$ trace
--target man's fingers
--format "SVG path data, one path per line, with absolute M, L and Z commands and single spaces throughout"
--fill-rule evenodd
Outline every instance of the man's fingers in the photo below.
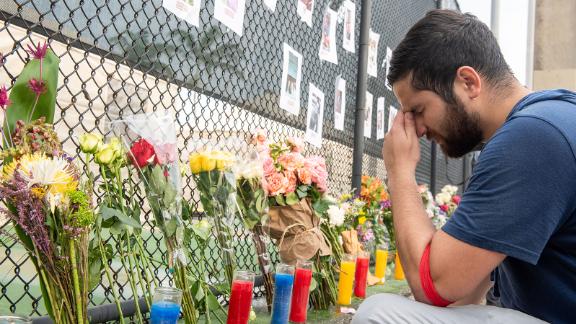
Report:
M 416 136 L 417 138 L 416 131 L 415 127 L 416 129 L 413 113 L 411 112 L 408 112 L 404 113 L 404 128 L 407 136 L 410 137 Z
M 401 113 L 398 113 L 394 119 L 393 125 L 392 126 L 391 131 L 394 129 L 398 130 L 401 129 L 403 130 L 404 128 L 404 114 L 400 112 Z

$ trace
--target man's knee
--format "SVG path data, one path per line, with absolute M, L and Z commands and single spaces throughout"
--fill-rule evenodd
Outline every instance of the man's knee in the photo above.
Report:
M 361 304 L 352 320 L 352 324 L 377 323 L 395 323 L 394 318 L 395 318 L 394 314 L 401 314 L 410 307 L 409 305 L 414 302 L 405 297 L 393 294 L 383 293 L 385 294 L 380 294 L 374 295 L 368 298 Z

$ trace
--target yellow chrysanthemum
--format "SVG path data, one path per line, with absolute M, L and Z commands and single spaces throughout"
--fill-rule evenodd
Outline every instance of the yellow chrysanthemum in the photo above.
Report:
M 20 165 L 18 169 L 21 175 L 28 183 L 29 188 L 35 185 L 44 187 L 48 187 L 48 192 L 55 194 L 63 194 L 68 191 L 76 189 L 77 185 L 72 169 L 68 161 L 61 157 L 55 157 L 51 158 L 37 154 L 28 159 L 20 159 L 19 162 Z
M 39 199 L 43 199 L 44 198 L 46 194 L 46 190 L 42 187 L 35 187 L 31 189 L 32 194 L 37 198 Z
M 19 164 L 28 164 L 32 161 L 35 161 L 40 159 L 44 156 L 43 155 L 39 153 L 35 153 L 37 154 L 27 154 L 23 155 L 20 159 L 16 160 L 14 160 L 8 164 L 3 166 L 2 171 L 2 177 L 4 180 L 8 180 L 12 178 Z

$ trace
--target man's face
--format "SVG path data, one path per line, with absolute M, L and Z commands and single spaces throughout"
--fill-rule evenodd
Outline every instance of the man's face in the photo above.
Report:
M 459 157 L 473 150 L 482 140 L 482 132 L 480 128 L 478 113 L 473 112 L 469 113 L 460 99 L 456 97 L 456 104 L 448 104 L 438 95 L 431 91 L 414 89 L 411 84 L 411 76 L 407 76 L 393 85 L 394 92 L 400 103 L 403 112 L 412 112 L 415 120 L 417 133 L 419 137 L 425 136 L 430 140 L 435 141 L 442 149 L 445 154 L 450 157 Z

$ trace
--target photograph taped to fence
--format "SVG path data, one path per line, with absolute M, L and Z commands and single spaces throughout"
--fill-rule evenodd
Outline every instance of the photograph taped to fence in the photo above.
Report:
M 340 130 L 344 130 L 344 121 L 346 105 L 346 81 L 339 76 L 338 76 L 336 80 L 336 85 L 334 107 L 334 128 Z
M 277 0 L 264 0 L 264 4 L 272 11 L 274 12 L 276 7 Z
M 343 45 L 344 49 L 352 53 L 355 53 L 355 4 L 348 0 L 343 3 L 344 17 Z
M 378 46 L 380 35 L 370 30 L 369 37 L 369 42 L 368 61 L 367 66 L 369 76 L 377 77 L 378 65 L 377 61 L 378 51 Z
M 336 45 L 336 25 L 337 13 L 331 9 L 327 8 L 323 18 L 322 27 L 322 33 L 320 45 L 319 55 L 320 59 L 336 64 L 338 64 Z
M 383 62 L 383 66 L 385 69 L 385 74 L 384 78 L 385 80 L 385 84 L 388 90 L 392 91 L 392 88 L 387 78 L 389 72 L 391 59 L 392 57 L 392 51 L 387 45 L 386 49 L 386 53 L 385 58 Z
M 199 28 L 199 14 L 202 0 L 163 0 L 162 5 L 165 9 L 175 14 L 178 18 L 182 19 L 191 24 Z
M 243 24 L 245 12 L 245 0 L 215 0 L 214 11 L 214 17 L 233 31 L 242 37 L 243 31 Z
M 301 20 L 307 24 L 311 29 L 312 27 L 313 12 L 314 6 L 314 0 L 298 0 L 297 9 L 297 13 L 300 18 L 301 16 Z
M 322 141 L 323 116 L 324 114 L 324 93 L 313 84 L 311 82 L 309 85 L 309 91 L 307 119 L 307 127 L 305 135 L 305 140 L 309 143 L 317 147 L 321 147 Z
M 387 128 L 386 132 L 389 132 L 391 128 L 398 111 L 394 106 L 390 106 L 389 109 L 388 121 Z
M 384 138 L 385 134 L 384 126 L 385 118 L 384 120 L 385 110 L 385 98 L 380 96 L 377 100 L 377 129 L 376 138 L 377 140 L 382 139 Z
M 301 66 L 302 68 L 303 59 L 301 54 L 297 52 L 291 47 L 288 44 L 284 43 L 283 48 L 283 70 L 281 84 L 281 89 L 279 107 L 295 115 L 299 115 L 300 105 L 300 86 L 302 75 Z
M 371 126 L 372 116 L 373 100 L 373 96 L 370 92 L 366 92 L 366 97 L 364 123 L 364 136 L 370 138 L 371 138 Z

